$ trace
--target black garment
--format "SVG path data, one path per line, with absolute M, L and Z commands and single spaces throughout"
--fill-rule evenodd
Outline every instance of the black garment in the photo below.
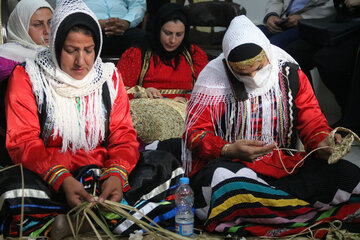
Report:
M 0 171 L 0 195 L 3 201 L 0 210 L 0 233 L 5 236 L 18 237 L 20 229 L 20 220 L 22 206 L 24 206 L 23 236 L 27 236 L 34 231 L 44 227 L 40 235 L 41 236 L 45 233 L 47 228 L 43 226 L 59 214 L 66 214 L 70 209 L 66 202 L 65 196 L 62 191 L 56 192 L 49 187 L 40 176 L 29 170 L 24 168 L 21 171 L 20 166 L 15 166 Z M 154 150 L 142 152 L 136 166 L 129 175 L 129 184 L 131 189 L 124 193 L 124 199 L 132 206 L 137 204 L 136 208 L 163 227 L 174 226 L 175 208 L 174 194 L 180 178 L 185 174 L 178 161 L 169 153 Z M 84 185 L 85 190 L 92 194 L 96 186 L 96 195 L 99 195 L 101 190 L 100 174 L 100 168 L 95 165 L 88 165 L 80 168 L 71 174 Z M 115 226 L 112 221 L 106 221 L 111 230 L 119 224 L 125 225 L 123 234 L 127 235 L 140 228 L 134 223 L 126 225 L 126 218 L 120 218 Z M 137 212 L 129 212 L 134 216 Z M 24 187 L 22 184 L 22 175 L 24 182 Z M 146 221 L 144 216 L 141 220 Z
M 315 65 L 318 69 L 322 80 L 327 87 L 334 93 L 336 101 L 340 106 L 343 110 L 346 107 L 348 95 L 350 91 L 352 78 L 353 75 L 356 52 L 360 39 L 360 31 L 357 34 L 349 37 L 341 42 L 336 46 L 331 46 L 323 47 L 314 54 L 313 59 Z
M 343 126 L 350 129 L 359 134 L 360 134 L 360 113 L 358 105 L 358 95 L 360 91 L 359 79 L 360 75 L 357 74 L 359 67 L 359 62 L 360 54 L 358 54 L 360 45 L 360 29 L 341 38 L 335 45 L 317 45 L 308 41 L 300 40 L 288 45 L 285 49 L 291 56 L 293 56 L 310 80 L 311 79 L 310 70 L 316 67 L 319 71 L 321 79 L 326 86 L 334 95 L 337 102 L 341 108 L 342 114 L 341 120 L 331 127 Z M 344 9 L 343 1 L 334 0 L 334 4 L 338 11 L 336 18 L 337 21 L 343 22 L 355 17 L 360 18 L 360 7 L 354 8 L 355 10 Z
M 120 36 L 109 36 L 109 37 L 103 34 L 103 44 L 101 53 L 101 57 L 107 57 L 112 56 L 117 57 L 121 57 L 122 53 L 132 46 L 143 46 L 143 44 L 145 36 L 145 31 L 141 29 L 136 27 L 137 28 L 131 28 L 127 30 L 126 30 L 124 34 Z
M 340 160 L 334 164 L 329 164 L 325 161 L 310 158 L 305 161 L 304 165 L 300 168 L 299 172 L 279 179 L 275 179 L 263 176 L 263 179 L 273 186 L 299 198 L 307 201 L 313 204 L 319 201 L 325 203 L 331 202 L 339 189 L 351 193 L 358 184 L 360 180 L 360 168 L 346 160 Z
M 321 46 L 315 45 L 306 41 L 307 40 L 300 39 L 298 40 L 293 42 L 286 46 L 285 51 L 289 53 L 298 63 L 301 68 L 302 71 L 304 72 L 311 83 L 313 85 L 311 76 L 310 71 L 315 67 L 315 63 L 313 59 L 313 55 L 321 48 Z
M 182 146 L 182 139 L 180 138 L 172 138 L 160 141 L 159 142 L 157 148 L 157 150 L 165 151 L 171 153 L 181 164 Z

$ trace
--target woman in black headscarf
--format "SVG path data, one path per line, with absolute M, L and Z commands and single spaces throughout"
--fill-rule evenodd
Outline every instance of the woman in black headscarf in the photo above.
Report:
M 117 65 L 122 75 L 125 86 L 131 88 L 137 85 L 145 88 L 147 97 L 152 98 L 160 98 L 164 97 L 173 98 L 174 100 L 186 102 L 190 95 L 194 83 L 197 77 L 200 72 L 208 62 L 207 55 L 198 46 L 188 43 L 189 26 L 186 11 L 184 7 L 178 4 L 172 3 L 166 3 L 157 12 L 156 16 L 151 24 L 151 33 L 148 37 L 147 46 L 130 48 L 123 54 Z M 135 97 L 131 93 L 130 98 Z

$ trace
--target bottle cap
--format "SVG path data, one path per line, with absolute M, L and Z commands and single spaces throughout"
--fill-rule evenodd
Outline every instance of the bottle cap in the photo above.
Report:
M 181 177 L 180 180 L 180 184 L 189 184 L 189 178 L 187 177 Z

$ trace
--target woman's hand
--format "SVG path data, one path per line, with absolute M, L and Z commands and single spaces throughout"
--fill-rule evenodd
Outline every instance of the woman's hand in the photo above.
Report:
M 274 144 L 265 145 L 264 142 L 255 140 L 249 140 L 241 139 L 229 145 L 226 150 L 225 157 L 226 157 L 234 159 L 239 159 L 242 161 L 248 161 L 252 162 L 259 157 L 263 156 L 271 152 L 275 148 Z
M 322 148 L 318 150 L 317 151 L 318 157 L 323 160 L 326 160 L 326 162 L 332 153 L 334 149 L 330 148 L 331 144 L 330 135 L 323 140 L 323 141 L 318 144 L 317 148 Z M 337 133 L 334 135 L 335 139 L 335 144 L 338 144 L 342 142 L 342 138 L 340 134 Z
M 173 98 L 174 101 L 179 102 L 186 103 L 187 102 L 187 98 L 183 97 L 177 97 Z
M 360 0 L 345 0 L 344 2 L 347 7 L 349 8 L 353 7 L 358 6 L 360 5 Z
M 102 192 L 99 197 L 99 202 L 104 202 L 105 200 L 109 200 L 115 202 L 119 202 L 122 200 L 123 196 L 122 185 L 121 181 L 118 177 L 114 176 L 111 176 L 105 180 L 102 185 Z
M 151 87 L 145 89 L 148 97 L 154 99 L 162 98 L 162 96 L 159 90 L 155 88 Z
M 87 192 L 86 191 L 81 183 L 73 177 L 67 177 L 63 182 L 61 186 L 62 189 L 65 194 L 68 205 L 73 208 L 79 205 L 83 202 L 85 201 L 90 202 L 95 202 L 95 200 L 93 196 L 92 196 Z
M 280 20 L 282 19 L 277 16 L 273 15 L 271 16 L 269 16 L 266 23 L 266 26 L 271 33 L 273 33 L 273 34 L 282 32 L 282 28 L 276 25 L 276 22 L 282 21 Z

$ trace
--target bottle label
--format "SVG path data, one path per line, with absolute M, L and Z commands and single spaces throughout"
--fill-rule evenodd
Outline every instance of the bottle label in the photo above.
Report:
M 189 236 L 193 234 L 193 223 L 176 223 L 176 232 L 180 235 L 185 236 Z

